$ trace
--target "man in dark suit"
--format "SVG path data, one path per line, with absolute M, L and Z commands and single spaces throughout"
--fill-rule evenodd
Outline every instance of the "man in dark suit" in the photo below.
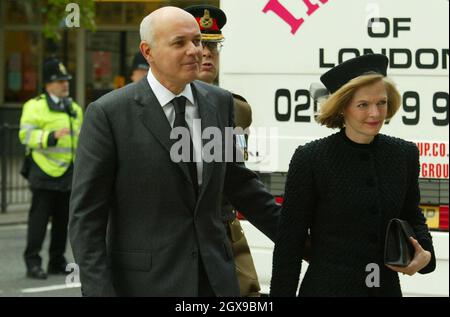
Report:
M 109 93 L 90 105 L 87 110 L 79 141 L 70 209 L 71 213 L 69 230 L 74 257 L 79 266 L 83 295 L 92 296 L 239 296 L 239 288 L 231 250 L 221 218 L 221 199 L 224 192 L 232 203 L 258 228 L 273 240 L 276 234 L 280 208 L 254 173 L 235 160 L 216 159 L 212 161 L 206 158 L 212 141 L 214 150 L 239 153 L 232 141 L 231 150 L 225 141 L 225 129 L 233 126 L 233 97 L 228 91 L 194 80 L 198 77 L 202 56 L 201 35 L 198 24 L 191 14 L 175 7 L 162 7 L 142 20 L 140 49 L 150 66 L 148 76 L 140 81 Z M 175 162 L 177 144 L 186 144 L 184 137 L 176 140 L 174 130 L 183 126 L 188 132 L 188 160 Z M 221 131 L 219 140 L 202 139 L 202 131 Z

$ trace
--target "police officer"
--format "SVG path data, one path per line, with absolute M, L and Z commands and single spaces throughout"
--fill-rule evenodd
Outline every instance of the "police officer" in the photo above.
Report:
M 199 79 L 210 84 L 217 83 L 220 65 L 219 54 L 224 38 L 221 30 L 226 23 L 227 19 L 225 13 L 220 9 L 216 7 L 208 5 L 196 5 L 185 8 L 185 10 L 191 13 L 196 19 L 200 27 L 203 50 L 203 56 Z M 253 261 L 248 244 L 239 221 L 236 216 L 233 206 L 225 199 L 222 204 L 223 218 L 232 247 L 236 266 L 236 271 L 239 282 L 241 296 L 259 296 L 260 287 Z M 252 121 L 252 116 L 251 107 L 243 97 L 233 93 L 234 101 L 235 125 L 245 130 L 249 127 Z M 247 141 L 246 134 L 237 135 L 236 141 L 244 151 L 244 158 L 247 158 Z
M 141 53 L 142 52 L 137 52 L 134 56 L 132 64 L 132 68 L 131 79 L 132 82 L 136 82 L 138 81 L 147 75 L 149 68 L 149 66 L 147 62 Z
M 69 81 L 71 77 L 62 63 L 54 57 L 44 61 L 43 70 L 43 78 L 45 85 L 45 92 L 39 96 L 28 101 L 24 104 L 20 124 L 19 139 L 26 148 L 27 153 L 22 173 L 28 180 L 32 194 L 32 200 L 28 222 L 27 243 L 24 255 L 27 271 L 27 278 L 46 279 L 47 273 L 41 268 L 42 260 L 39 254 L 46 234 L 47 223 L 51 217 L 51 238 L 49 252 L 48 274 L 65 274 L 66 260 L 64 256 L 66 247 L 69 204 L 74 159 L 76 150 L 79 130 L 82 122 L 82 109 L 69 96 Z

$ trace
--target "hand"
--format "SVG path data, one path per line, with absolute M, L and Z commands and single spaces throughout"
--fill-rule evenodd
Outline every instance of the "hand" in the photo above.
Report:
M 411 262 L 407 267 L 402 267 L 390 265 L 385 264 L 392 270 L 398 272 L 411 276 L 422 269 L 427 266 L 431 259 L 431 252 L 424 250 L 418 242 L 418 241 L 411 237 L 410 236 L 410 240 L 414 246 L 415 252 L 414 257 Z
M 58 139 L 59 139 L 70 133 L 70 129 L 66 127 L 64 128 L 63 128 L 59 130 L 57 130 L 54 134 L 55 138 Z

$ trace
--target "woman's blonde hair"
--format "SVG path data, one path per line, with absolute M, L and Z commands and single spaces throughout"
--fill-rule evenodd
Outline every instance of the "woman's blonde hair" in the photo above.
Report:
M 394 83 L 389 79 L 380 74 L 369 74 L 365 75 L 359 76 L 351 80 L 336 91 L 320 104 L 320 111 L 316 120 L 322 125 L 324 125 L 330 128 L 340 128 L 344 127 L 344 118 L 341 114 L 345 108 L 351 101 L 357 89 L 375 83 L 380 80 L 384 82 L 387 94 L 387 114 L 386 119 L 392 118 L 399 109 L 401 101 L 401 97 Z

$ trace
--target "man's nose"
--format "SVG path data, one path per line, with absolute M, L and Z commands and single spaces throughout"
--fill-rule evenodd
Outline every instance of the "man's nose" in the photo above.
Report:
M 212 55 L 211 51 L 205 46 L 203 46 L 203 51 L 202 49 L 203 55 L 203 57 L 211 57 Z
M 196 46 L 195 44 L 191 42 L 189 45 L 187 52 L 188 55 L 196 55 L 198 54 L 200 49 L 201 49 L 201 46 Z

